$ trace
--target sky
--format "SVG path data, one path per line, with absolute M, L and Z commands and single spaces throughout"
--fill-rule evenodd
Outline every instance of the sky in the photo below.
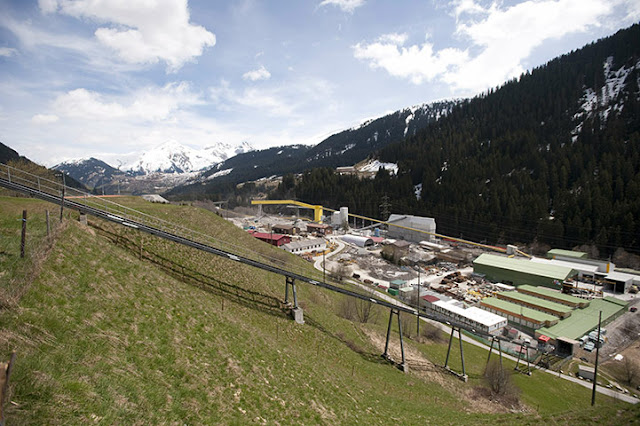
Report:
M 130 158 L 165 142 L 176 142 L 198 150 L 216 143 L 237 144 L 247 142 L 257 149 L 290 144 L 316 144 L 334 133 L 398 109 L 444 99 L 471 97 L 583 45 L 640 21 L 640 0 L 529 0 L 523 1 L 425 0 L 0 0 L 0 141 L 36 162 L 49 166 L 72 159 L 95 157 L 114 165 L 120 158 Z

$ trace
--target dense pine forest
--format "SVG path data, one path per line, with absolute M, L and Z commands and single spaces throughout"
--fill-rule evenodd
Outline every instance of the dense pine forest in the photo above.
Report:
M 389 197 L 392 212 L 436 217 L 439 232 L 492 243 L 537 242 L 567 248 L 586 243 L 596 244 L 602 255 L 612 254 L 618 247 L 640 254 L 640 24 L 552 61 L 500 87 L 457 105 L 450 114 L 404 140 L 381 149 L 376 155 L 380 160 L 399 164 L 398 176 L 382 171 L 372 180 L 362 180 L 349 176 L 339 176 L 329 169 L 318 169 L 307 172 L 295 182 L 289 176 L 273 196 L 294 196 L 302 200 L 334 207 L 347 206 L 355 212 L 380 218 L 383 197 Z

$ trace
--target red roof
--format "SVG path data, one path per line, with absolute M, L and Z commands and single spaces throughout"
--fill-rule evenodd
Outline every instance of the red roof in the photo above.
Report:
M 434 303 L 440 300 L 438 297 L 430 295 L 424 295 L 426 296 L 422 296 L 422 299 L 430 303 Z
M 277 241 L 283 238 L 289 238 L 289 236 L 281 234 L 262 233 L 258 232 L 253 232 L 252 235 L 257 238 L 270 240 Z
M 540 335 L 542 336 L 539 336 L 538 340 L 547 343 L 545 342 L 549 342 L 550 338 L 550 337 L 544 335 Z

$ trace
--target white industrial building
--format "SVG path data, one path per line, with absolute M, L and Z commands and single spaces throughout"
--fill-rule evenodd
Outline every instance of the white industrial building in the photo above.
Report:
M 409 215 L 405 215 L 391 214 L 387 222 L 389 224 L 387 238 L 402 239 L 418 243 L 422 241 L 434 242 L 435 238 L 436 226 L 435 219 L 431 218 Z M 405 229 L 407 228 L 411 228 L 415 230 Z
M 439 300 L 431 304 L 432 309 L 442 317 L 451 319 L 453 321 L 467 326 L 476 331 L 491 334 L 497 334 L 502 328 L 506 326 L 508 322 L 506 318 L 476 307 L 465 308 L 461 306 L 461 303 L 452 300 L 447 302 Z
M 319 238 L 315 239 L 306 239 L 295 241 L 282 245 L 282 248 L 287 251 L 292 253 L 297 254 L 305 253 L 315 251 L 324 251 L 326 248 L 326 240 Z

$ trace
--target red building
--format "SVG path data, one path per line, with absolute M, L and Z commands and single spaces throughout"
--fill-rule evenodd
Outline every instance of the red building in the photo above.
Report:
M 269 244 L 279 247 L 283 245 L 291 242 L 291 237 L 287 235 L 268 233 L 252 232 L 251 234 L 256 238 Z

